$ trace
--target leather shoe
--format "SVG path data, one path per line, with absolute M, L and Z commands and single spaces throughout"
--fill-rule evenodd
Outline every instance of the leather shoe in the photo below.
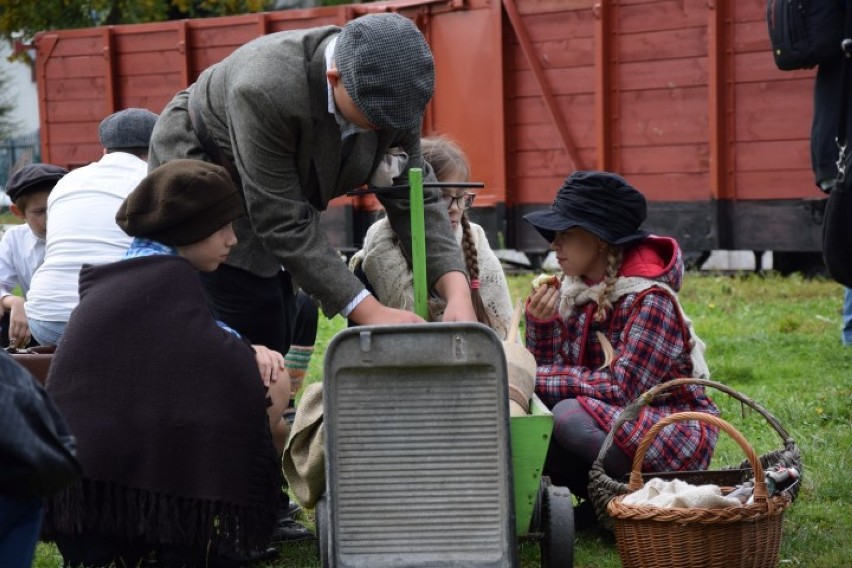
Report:
M 288 516 L 279 519 L 273 529 L 272 535 L 270 540 L 272 543 L 302 541 L 315 539 L 315 535 L 308 529 Z

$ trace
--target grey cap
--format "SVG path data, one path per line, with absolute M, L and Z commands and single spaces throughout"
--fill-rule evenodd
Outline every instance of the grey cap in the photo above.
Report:
M 147 148 L 158 116 L 146 109 L 138 108 L 130 108 L 115 113 L 103 119 L 99 126 L 98 133 L 101 144 L 105 149 L 136 148 Z
M 383 13 L 366 15 L 348 22 L 342 29 L 335 46 L 334 59 L 345 88 L 355 104 L 372 124 L 379 128 L 407 129 L 419 126 L 426 106 L 433 94 L 435 79 L 433 58 L 426 40 L 411 20 L 395 13 Z
M 5 191 L 12 202 L 14 202 L 23 195 L 36 191 L 45 191 L 53 188 L 58 181 L 69 172 L 64 168 L 50 164 L 40 163 L 32 163 L 24 166 L 12 175 L 6 183 Z

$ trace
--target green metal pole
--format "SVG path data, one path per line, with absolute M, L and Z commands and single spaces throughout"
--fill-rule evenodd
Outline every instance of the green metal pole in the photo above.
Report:
M 424 319 L 428 319 L 426 264 L 425 229 L 424 202 L 422 168 L 411 168 L 409 172 L 411 240 L 414 296 L 415 304 L 415 313 Z

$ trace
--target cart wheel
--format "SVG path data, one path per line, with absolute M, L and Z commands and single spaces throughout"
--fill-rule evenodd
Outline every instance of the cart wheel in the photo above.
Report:
M 541 554 L 541 568 L 573 568 L 574 524 L 574 517 L 572 497 L 568 488 L 546 484 L 543 488 L 540 496 L 541 504 L 541 529 L 544 534 L 540 544 Z
M 329 568 L 329 515 L 326 497 L 323 496 L 319 498 L 315 507 L 315 516 L 317 551 L 322 567 Z
M 540 533 L 542 530 L 542 504 L 547 488 L 552 485 L 548 476 L 542 475 L 540 479 L 540 485 L 537 494 L 531 518 L 529 530 L 532 534 Z

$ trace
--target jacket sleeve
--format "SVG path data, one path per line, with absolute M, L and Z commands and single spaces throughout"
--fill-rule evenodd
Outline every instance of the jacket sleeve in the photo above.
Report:
M 12 294 L 14 289 L 20 282 L 15 268 L 12 261 L 13 251 L 14 246 L 11 233 L 6 233 L 0 240 L 0 298 L 7 296 Z M 1 313 L 3 308 L 0 308 Z
M 320 213 L 302 194 L 297 164 L 297 148 L 302 122 L 297 116 L 310 116 L 310 108 L 298 109 L 298 102 L 284 110 L 270 98 L 271 92 L 246 82 L 234 88 L 229 108 L 230 133 L 235 163 L 242 178 L 247 210 L 255 233 L 293 277 L 295 281 L 317 300 L 328 317 L 336 315 L 365 287 L 347 268 L 344 262 L 330 244 L 324 231 L 320 226 Z M 294 69 L 293 77 L 301 76 Z
M 527 310 L 526 317 L 525 335 L 527 348 L 534 356 L 538 365 L 563 365 L 567 363 L 563 357 L 561 351 L 563 340 L 563 326 L 558 313 L 548 320 L 538 319 L 530 315 Z
M 458 271 L 466 274 L 461 252 L 451 230 L 447 210 L 441 197 L 441 188 L 424 188 L 424 218 L 426 233 L 427 280 L 430 289 L 434 287 L 437 280 L 447 272 Z M 406 190 L 395 194 L 385 193 L 377 196 L 387 212 L 389 221 L 399 240 L 406 258 L 411 260 L 411 234 L 409 194 Z M 424 161 L 420 149 L 420 127 L 411 130 L 400 132 L 400 136 L 390 146 L 401 146 L 409 156 L 408 164 L 402 175 L 394 180 L 395 185 L 407 185 L 409 170 L 414 167 L 424 168 L 424 181 L 436 181 L 431 169 Z
M 624 406 L 655 385 L 668 375 L 676 360 L 684 353 L 685 345 L 675 307 L 670 298 L 663 294 L 648 294 L 643 296 L 640 305 L 631 307 L 632 314 L 621 334 L 621 342 L 616 349 L 614 361 L 609 368 L 598 369 L 540 360 L 536 378 L 536 391 L 545 403 L 551 407 L 561 400 L 583 396 L 620 406 Z M 592 337 L 588 341 L 598 341 Z

